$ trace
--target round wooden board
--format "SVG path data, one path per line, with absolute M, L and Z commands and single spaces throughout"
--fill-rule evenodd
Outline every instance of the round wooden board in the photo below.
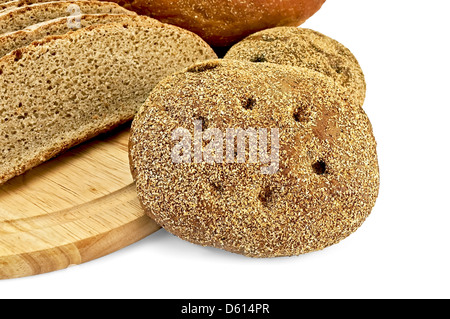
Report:
M 72 149 L 59 156 L 0 186 L 0 279 L 15 278 L 46 273 L 86 262 L 116 251 L 137 241 L 157 231 L 161 228 L 144 214 L 136 195 L 135 188 L 129 169 L 128 150 L 129 124 Z

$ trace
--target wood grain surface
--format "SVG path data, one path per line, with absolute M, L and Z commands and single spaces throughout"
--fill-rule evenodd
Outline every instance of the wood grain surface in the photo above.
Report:
M 129 170 L 128 149 L 129 124 L 72 149 L 63 154 L 0 186 L 0 279 L 15 278 L 45 273 L 84 263 L 116 251 L 137 241 L 157 231 L 160 227 L 143 213 L 135 191 L 135 187 Z

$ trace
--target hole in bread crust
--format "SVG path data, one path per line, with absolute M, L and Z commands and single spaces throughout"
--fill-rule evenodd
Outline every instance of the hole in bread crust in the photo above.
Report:
M 256 100 L 255 99 L 250 97 L 243 101 L 243 103 L 242 107 L 247 110 L 252 110 L 256 102 Z
M 336 72 L 338 74 L 342 74 L 344 70 L 345 69 L 341 66 L 337 65 L 338 66 L 333 66 L 333 68 Z
M 294 112 L 293 115 L 294 120 L 297 122 L 303 123 L 308 122 L 308 121 L 310 117 L 310 112 L 308 108 L 306 106 L 302 105 L 298 107 L 297 107 Z
M 267 60 L 265 56 L 263 55 L 258 55 L 254 57 L 250 60 L 250 62 L 259 63 L 263 62 L 267 62 Z
M 222 193 L 224 190 L 224 188 L 220 183 L 216 182 L 211 182 L 211 185 L 213 189 L 217 192 Z
M 314 171 L 317 175 L 322 175 L 326 173 L 326 163 L 324 161 L 320 160 L 318 161 L 316 161 L 313 165 L 312 163 L 312 167 Z
M 268 186 L 266 186 L 261 192 L 258 197 L 258 198 L 261 202 L 263 206 L 268 207 L 273 203 L 274 199 L 274 191 L 272 187 Z

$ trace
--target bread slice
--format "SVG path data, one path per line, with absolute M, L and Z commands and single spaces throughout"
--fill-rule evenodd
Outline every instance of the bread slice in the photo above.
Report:
M 62 35 L 75 29 L 70 28 L 67 22 L 67 17 L 63 17 L 33 25 L 22 30 L 21 30 L 0 35 L 0 57 L 1 57 L 15 50 L 28 45 L 34 41 L 39 40 L 50 35 Z M 115 22 L 126 22 L 135 21 L 134 15 L 118 14 L 93 14 L 91 15 L 82 15 L 79 20 L 80 24 L 80 28 L 82 28 L 93 25 L 104 24 Z M 156 24 L 160 23 L 159 21 L 151 18 L 142 16 L 142 20 L 147 19 L 148 21 Z
M 37 4 L 52 2 L 57 2 L 72 1 L 70 0 L 7 0 L 9 1 L 0 0 L 0 13 L 1 13 L 19 8 Z M 84 1 L 93 1 L 91 0 L 81 0 Z
M 349 49 L 339 42 L 323 34 L 311 29 L 285 26 L 272 28 L 260 31 L 253 34 L 232 46 L 225 55 L 223 59 L 241 60 L 259 63 L 264 62 L 293 66 L 310 69 L 321 73 L 331 78 L 338 84 L 347 91 L 353 101 L 360 106 L 364 104 L 366 92 L 366 85 L 364 73 L 357 59 Z
M 8 10 L 12 8 L 17 8 L 19 6 L 20 2 L 21 1 L 17 0 L 6 2 L 2 2 L 2 0 L 0 0 L 0 12 L 5 11 L 3 10 Z
M 133 14 L 133 13 L 117 4 L 111 2 L 97 1 L 55 1 L 35 4 L 4 11 L 0 15 L 0 34 L 17 31 L 25 28 L 29 26 L 56 18 L 69 16 L 71 15 L 70 6 L 78 6 L 80 13 L 85 14 L 98 14 L 102 13 L 119 14 Z
M 153 88 L 161 79 L 198 61 L 218 58 L 213 50 L 198 36 L 188 31 L 171 25 L 150 23 L 142 17 L 136 16 L 134 22 L 104 24 L 85 28 L 59 36 L 51 36 L 35 42 L 24 48 L 15 51 L 0 59 L 0 184 L 59 154 L 65 150 L 86 140 L 132 119 Z
M 16 7 L 23 6 L 24 1 L 22 0 L 0 0 L 0 10 L 3 10 Z M 30 2 L 29 4 L 25 4 L 27 5 L 31 4 Z
M 42 3 L 51 2 L 55 2 L 66 1 L 64 0 L 0 0 L 0 12 L 4 10 L 9 10 L 21 7 L 23 7 L 35 4 Z M 91 1 L 89 0 L 83 0 L 86 1 Z
M 50 0 L 4 0 L 0 0 L 0 10 L 4 10 L 16 8 L 43 2 L 49 2 Z M 58 0 L 54 0 L 52 1 L 56 1 Z
M 0 0 L 0 5 L 6 5 L 10 3 L 14 3 L 23 2 L 23 0 Z

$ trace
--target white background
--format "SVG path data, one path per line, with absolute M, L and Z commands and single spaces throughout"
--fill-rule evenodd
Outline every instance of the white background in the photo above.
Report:
M 381 179 L 381 188 L 377 203 L 371 215 L 359 230 L 340 243 L 321 251 L 297 257 L 270 259 L 253 259 L 210 248 L 203 248 L 183 241 L 162 230 L 137 243 L 100 259 L 52 273 L 18 279 L 0 281 L 0 298 L 450 298 L 450 215 L 449 135 L 448 131 L 450 110 L 450 24 L 449 20 L 450 2 L 446 0 L 364 0 L 328 0 L 320 11 L 303 25 L 323 33 L 341 42 L 355 54 L 364 70 L 368 87 L 365 109 L 371 120 L 377 140 Z

